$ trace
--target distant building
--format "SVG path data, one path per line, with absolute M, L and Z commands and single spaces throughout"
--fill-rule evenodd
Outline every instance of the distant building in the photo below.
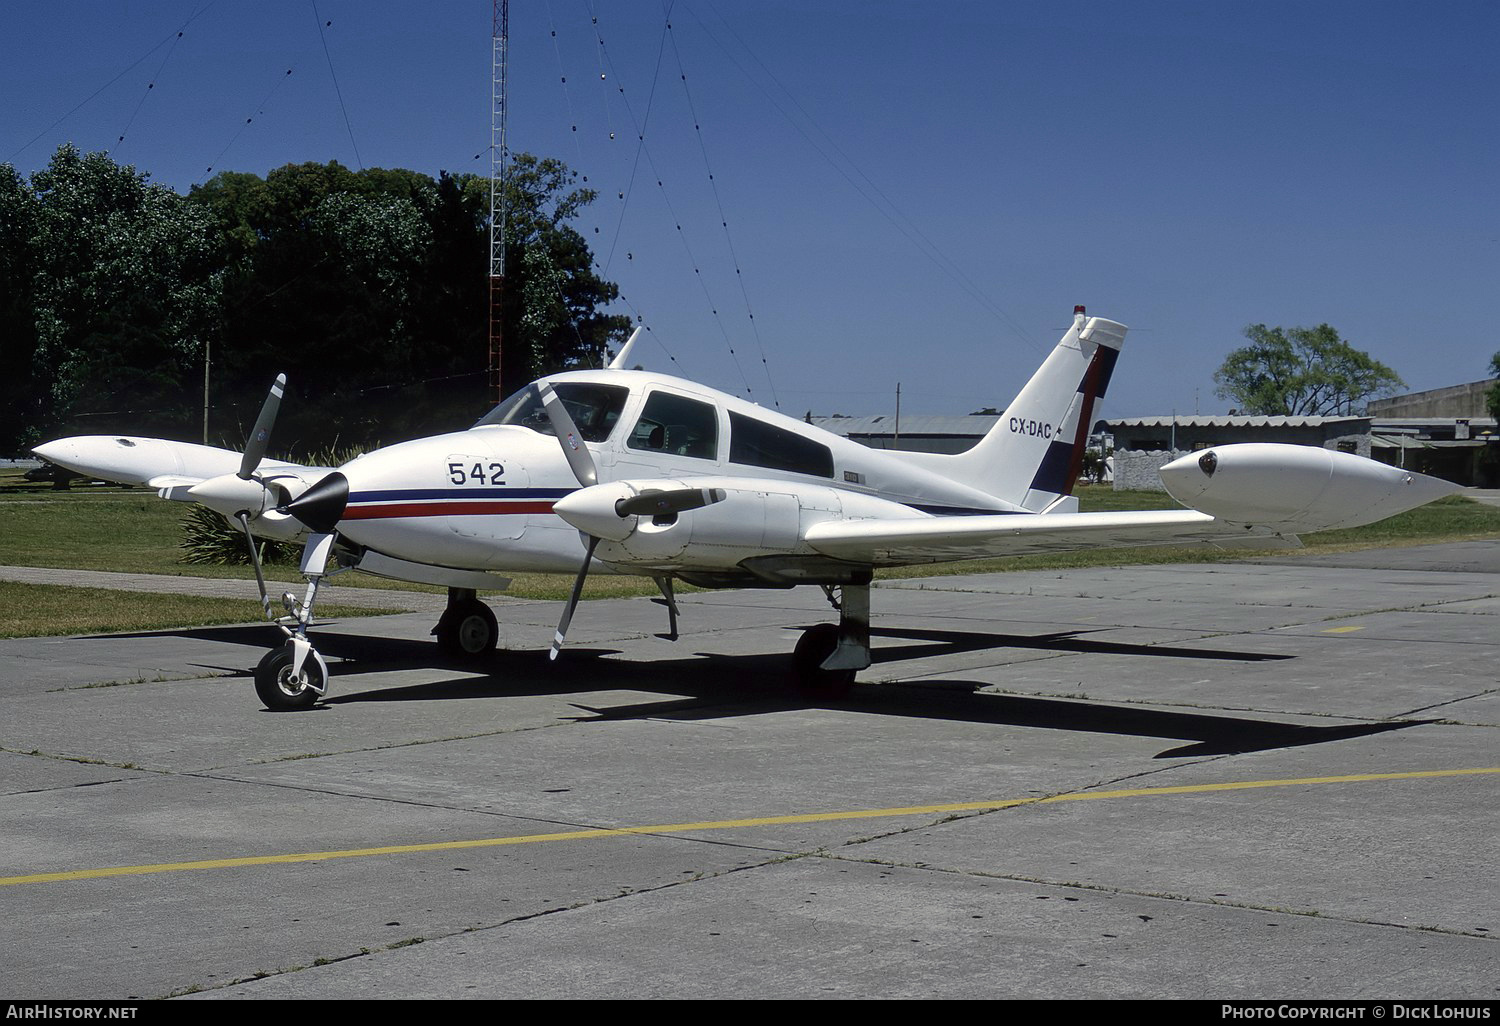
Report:
M 809 422 L 815 426 L 877 449 L 893 449 L 951 454 L 966 451 L 979 441 L 999 419 L 999 415 L 976 414 L 964 416 L 937 416 L 903 415 L 899 420 L 893 415 L 866 417 L 810 417 Z
M 1207 416 L 1193 415 L 1099 421 L 1094 430 L 1114 435 L 1113 481 L 1116 490 L 1138 489 L 1164 490 L 1158 473 L 1159 467 L 1184 453 L 1201 450 L 1216 445 L 1246 442 L 1272 442 L 1323 447 L 1370 457 L 1372 452 L 1369 417 L 1277 417 L 1234 415 Z
M 1500 377 L 1474 382 L 1369 401 L 1367 409 L 1368 416 L 1380 421 L 1420 418 L 1426 419 L 1443 418 L 1493 421 L 1487 407 L 1487 393 L 1500 383 Z
M 1095 428 L 1115 435 L 1114 481 L 1116 489 L 1162 489 L 1156 469 L 1178 455 L 1222 444 L 1256 441 L 1311 445 L 1348 452 L 1469 486 L 1500 487 L 1500 430 L 1484 406 L 1483 395 L 1495 383 L 1491 380 L 1372 402 L 1366 417 L 1187 416 L 1101 421 Z

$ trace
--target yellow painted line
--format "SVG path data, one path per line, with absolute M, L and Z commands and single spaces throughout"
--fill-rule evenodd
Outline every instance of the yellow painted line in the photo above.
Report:
M 1360 626 L 1348 626 L 1325 629 L 1320 633 L 1336 634 L 1340 634 L 1356 632 L 1365 629 L 1362 625 Z
M 54 872 L 0 878 L 0 886 L 69 881 L 173 872 L 227 869 L 373 856 L 425 853 L 528 844 L 608 838 L 652 834 L 671 834 L 740 828 L 954 813 L 1048 804 L 1124 798 L 1187 795 L 1271 788 L 1500 774 L 1500 767 L 1295 778 L 1072 793 L 1043 797 L 828 812 L 616 828 L 601 828 L 532 835 L 271 855 Z

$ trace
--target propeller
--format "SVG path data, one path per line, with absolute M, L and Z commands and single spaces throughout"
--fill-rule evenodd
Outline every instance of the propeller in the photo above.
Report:
M 724 500 L 727 494 L 723 488 L 684 488 L 668 490 L 646 490 L 632 497 L 617 500 L 614 504 L 615 513 L 622 518 L 630 516 L 666 516 L 701 508 Z
M 548 382 L 539 382 L 534 386 L 575 477 L 582 487 L 554 503 L 554 511 L 587 538 L 585 556 L 562 614 L 548 657 L 555 661 L 563 645 L 596 549 L 602 540 L 624 540 L 634 528 L 629 519 L 638 516 L 664 517 L 703 507 L 724 500 L 726 493 L 723 488 L 680 488 L 635 492 L 624 484 L 599 485 L 596 466 L 583 438 L 565 405 Z
M 575 477 L 583 487 L 589 487 L 598 483 L 597 468 L 581 434 L 566 407 L 550 384 L 545 381 L 533 384 Z
M 263 405 L 243 452 L 239 470 L 235 473 L 207 479 L 189 488 L 188 493 L 193 499 L 228 517 L 253 519 L 286 499 L 286 491 L 281 487 L 255 476 L 255 472 L 266 453 L 270 435 L 286 385 L 286 374 L 278 374 Z
M 728 496 L 724 488 L 683 488 L 643 491 L 638 493 L 621 495 L 630 489 L 629 484 L 590 485 L 554 502 L 553 511 L 582 532 L 588 540 L 586 554 L 555 635 L 548 658 L 555 660 L 563 644 L 595 551 L 602 540 L 624 540 L 634 528 L 630 518 L 641 516 L 663 517 L 704 507 L 724 500 Z M 675 637 L 675 605 L 667 589 L 667 600 L 673 615 L 673 633 Z
M 616 498 L 607 513 L 595 508 L 596 502 L 618 494 L 615 486 L 606 486 L 601 495 L 598 471 L 582 435 L 567 408 L 549 382 L 537 382 L 534 387 L 570 467 L 581 488 L 554 505 L 554 509 L 586 536 L 586 552 L 558 625 L 548 658 L 555 661 L 563 645 L 597 547 L 604 538 L 619 539 L 629 535 L 629 527 L 621 534 L 616 522 L 638 515 L 665 516 L 700 507 L 724 499 L 723 489 L 678 489 Z M 580 510 L 575 519 L 563 512 L 570 502 Z
M 250 522 L 270 509 L 285 511 L 291 505 L 287 488 L 274 482 L 276 475 L 257 476 L 256 471 L 266 454 L 271 434 L 285 390 L 287 376 L 283 373 L 276 376 L 247 441 L 238 472 L 204 480 L 188 489 L 188 494 L 197 501 L 238 522 L 246 538 L 267 619 L 271 619 L 271 604 Z M 312 513 L 297 518 L 312 530 L 304 549 L 303 572 L 314 578 L 322 576 L 329 548 L 328 540 L 343 510 L 349 489 L 342 474 L 328 475 L 339 480 L 331 483 L 326 478 L 302 497 L 313 499 L 307 505 Z M 304 608 L 310 610 L 315 587 L 311 586 Z M 342 499 L 336 496 L 341 485 Z
M 263 405 L 245 448 L 237 476 L 242 480 L 250 480 L 267 451 L 271 430 L 274 424 L 284 392 L 286 383 L 286 375 L 282 373 L 277 376 Z
M 584 491 L 598 485 L 597 468 L 583 438 L 565 405 L 548 382 L 543 381 L 532 384 L 535 390 L 573 473 Z M 584 530 L 587 541 L 586 552 L 573 586 L 571 594 L 560 619 L 549 654 L 549 660 L 555 660 L 561 649 L 582 591 L 589 567 L 601 537 Z

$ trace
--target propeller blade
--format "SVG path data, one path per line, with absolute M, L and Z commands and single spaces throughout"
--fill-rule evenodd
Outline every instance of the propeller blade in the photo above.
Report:
M 723 488 L 704 488 L 700 489 L 679 489 L 655 491 L 645 491 L 632 497 L 618 500 L 615 504 L 615 510 L 618 516 L 657 516 L 674 514 L 704 507 L 724 500 L 727 494 Z
M 330 534 L 334 532 L 346 509 L 349 496 L 348 480 L 342 473 L 335 471 L 324 477 L 296 499 L 284 506 L 278 508 L 278 512 L 289 514 L 318 534 Z
M 265 455 L 268 445 L 270 434 L 275 421 L 286 383 L 286 374 L 278 374 L 256 421 L 245 449 L 237 476 L 243 480 L 249 480 Z
M 583 487 L 588 487 L 598 483 L 597 468 L 581 434 L 566 407 L 549 383 L 541 382 L 535 384 L 547 415 L 575 477 Z
M 570 597 L 559 622 L 549 654 L 549 660 L 555 661 L 563 645 L 575 609 L 578 603 L 593 555 L 600 541 L 597 537 L 589 536 L 586 555 L 574 584 Z

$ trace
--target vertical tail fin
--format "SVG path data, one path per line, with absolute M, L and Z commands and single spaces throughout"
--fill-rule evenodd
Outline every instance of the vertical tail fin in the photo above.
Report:
M 1047 508 L 1070 493 L 1079 475 L 1096 400 L 1103 397 L 1128 328 L 1124 325 L 1098 317 L 1085 318 L 1080 310 L 1073 325 L 986 436 L 975 447 L 952 458 L 950 475 L 1000 498 L 1036 512 Z

